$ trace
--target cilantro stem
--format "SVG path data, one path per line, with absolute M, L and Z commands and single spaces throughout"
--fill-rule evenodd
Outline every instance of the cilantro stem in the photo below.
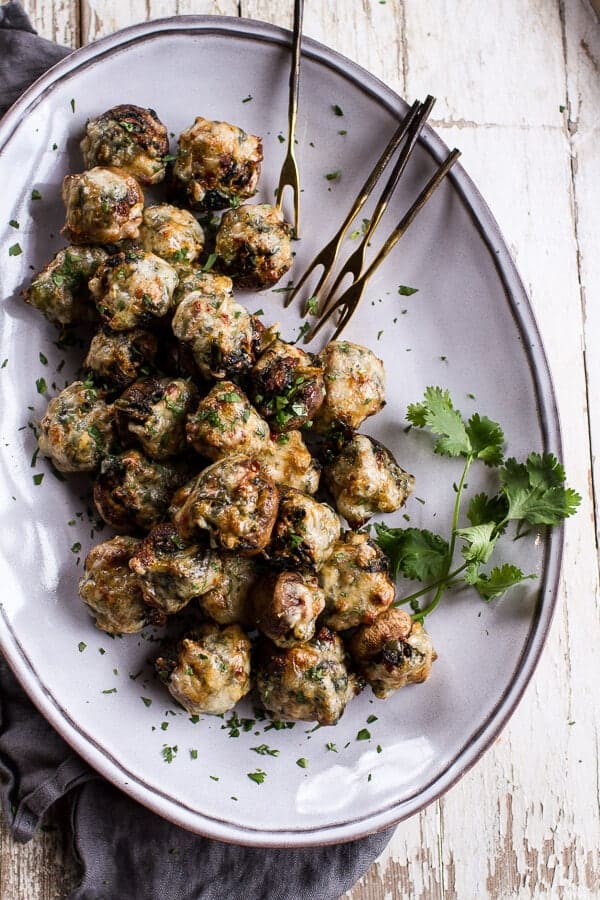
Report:
M 467 568 L 467 563 L 463 563 L 463 564 L 451 572 L 442 576 L 419 590 L 399 600 L 394 602 L 393 606 L 395 607 L 406 604 L 430 592 L 435 588 L 441 585 L 448 583 Z
M 462 474 L 456 491 L 456 495 L 453 512 L 450 541 L 445 572 L 440 582 L 433 599 L 430 604 L 412 616 L 413 620 L 421 620 L 432 612 L 438 605 L 447 587 L 448 582 L 452 576 L 449 574 L 454 554 L 456 543 L 456 532 L 458 527 L 462 495 L 467 475 L 474 458 L 472 453 L 467 455 Z M 458 570 L 461 571 L 465 566 Z

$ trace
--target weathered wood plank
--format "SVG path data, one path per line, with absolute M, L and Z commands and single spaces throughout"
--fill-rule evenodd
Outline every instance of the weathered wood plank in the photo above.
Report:
M 51 3 L 46 0 L 28 0 L 22 4 L 30 17 L 33 25 L 41 36 L 73 48 L 80 46 L 80 28 L 79 3 L 74 0 L 55 0 Z
M 120 0 L 119 4 L 109 0 L 81 0 L 81 19 L 82 43 L 86 44 L 125 26 L 152 19 L 176 15 L 197 14 L 238 15 L 238 5 L 236 0 Z
M 598 492 L 600 488 L 600 309 L 594 299 L 600 283 L 600 260 L 596 248 L 595 234 L 597 233 L 600 199 L 598 139 L 600 134 L 600 30 L 598 14 L 585 3 L 561 5 L 563 22 L 564 50 L 567 69 L 565 116 L 570 144 L 573 188 L 572 193 L 573 214 L 578 260 L 580 299 L 583 316 L 586 367 L 594 482 L 596 498 L 596 540 L 600 541 L 600 527 L 598 503 Z
M 404 4 L 395 0 L 384 4 L 371 0 L 355 0 L 349 3 L 342 0 L 324 3 L 314 1 L 305 3 L 304 22 L 304 33 L 324 43 L 363 65 L 400 93 L 405 94 L 406 46 L 404 40 Z M 241 16 L 267 21 L 283 27 L 291 28 L 293 21 L 293 0 L 278 3 L 271 0 L 240 0 Z

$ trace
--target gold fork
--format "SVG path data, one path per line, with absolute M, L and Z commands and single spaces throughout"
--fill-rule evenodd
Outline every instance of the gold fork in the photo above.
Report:
M 364 231 L 361 241 L 355 251 L 348 257 L 340 271 L 326 299 L 319 304 L 317 315 L 324 315 L 332 302 L 338 289 L 347 275 L 351 274 L 353 282 L 357 280 L 364 266 L 366 252 L 372 236 L 387 208 L 391 197 L 405 169 L 423 127 L 435 103 L 435 98 L 428 94 L 424 103 L 420 104 L 418 111 L 409 128 L 407 139 L 394 166 L 370 220 Z
M 289 82 L 288 129 L 287 153 L 282 166 L 276 197 L 276 208 L 281 211 L 284 189 L 287 185 L 292 188 L 294 197 L 294 235 L 297 239 L 299 235 L 300 183 L 298 167 L 295 155 L 295 133 L 297 117 L 301 56 L 301 48 L 304 0 L 295 0 L 292 46 L 292 63 Z
M 460 151 L 455 148 L 437 169 L 412 205 L 396 227 L 391 233 L 380 250 L 367 268 L 337 300 L 331 304 L 312 331 L 305 336 L 304 343 L 311 341 L 336 311 L 340 311 L 340 318 L 331 341 L 337 339 L 352 317 L 361 299 L 366 283 L 379 266 L 404 234 L 417 215 L 440 184 L 460 156 Z
M 310 275 L 322 265 L 323 271 L 313 293 L 315 297 L 322 290 L 333 270 L 342 241 L 349 226 L 362 209 L 373 189 L 397 148 L 401 144 L 417 114 L 420 106 L 416 100 L 395 131 L 360 191 L 339 229 L 326 246 L 317 254 L 284 302 L 284 306 L 288 307 L 296 297 Z

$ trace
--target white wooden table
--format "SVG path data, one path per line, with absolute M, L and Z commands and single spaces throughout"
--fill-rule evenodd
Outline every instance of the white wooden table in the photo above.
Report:
M 584 495 L 582 510 L 567 526 L 562 585 L 556 618 L 539 668 L 513 720 L 485 757 L 450 793 L 398 829 L 387 851 L 347 896 L 347 900 L 406 898 L 475 900 L 516 897 L 596 898 L 600 896 L 600 776 L 598 771 L 600 640 L 597 540 L 600 419 L 600 23 L 588 0 L 306 0 L 305 32 L 362 64 L 410 100 L 430 92 L 438 97 L 433 124 L 448 143 L 463 149 L 463 160 L 498 219 L 530 293 L 553 371 L 563 428 L 565 462 L 570 482 Z M 28 0 L 24 4 L 41 35 L 76 48 L 125 25 L 160 16 L 191 13 L 239 15 L 291 25 L 291 0 Z M 66 850 L 66 836 L 59 814 L 29 846 L 15 846 L 5 826 L 0 833 L 0 898 L 6 900 L 51 900 L 64 896 L 77 880 Z

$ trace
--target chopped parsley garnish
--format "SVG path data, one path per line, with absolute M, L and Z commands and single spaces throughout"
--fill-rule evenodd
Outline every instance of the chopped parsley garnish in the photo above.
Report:
M 327 742 L 326 747 L 327 750 L 331 752 L 336 752 L 337 754 L 338 750 L 336 744 L 333 742 Z
M 341 170 L 337 170 L 329 173 L 326 173 L 324 177 L 329 181 L 334 181 L 338 180 L 341 176 Z
M 306 313 L 312 315 L 316 315 L 318 307 L 318 300 L 315 294 L 307 299 L 306 304 Z
M 399 295 L 404 296 L 410 296 L 416 293 L 420 289 L 404 285 L 399 285 L 398 290 Z
M 78 645 L 78 651 L 81 653 L 86 649 L 87 645 L 85 642 L 81 641 Z
M 359 730 L 356 736 L 356 740 L 358 741 L 371 740 L 371 735 L 368 729 L 364 728 Z
M 80 552 L 81 550 L 81 543 L 79 542 L 75 542 L 71 547 L 70 549 L 72 553 L 76 554 Z
M 33 189 L 31 193 L 31 200 L 33 201 L 42 199 L 42 196 L 38 189 Z
M 304 769 L 308 767 L 308 762 L 306 758 L 300 758 L 296 760 L 296 765 Z
M 337 104 L 336 104 L 332 106 L 335 115 L 340 117 L 344 116 L 344 113 L 341 107 Z
M 198 758 L 198 750 L 194 748 L 193 748 L 189 750 L 190 754 L 190 758 L 193 760 L 197 760 Z
M 215 253 L 211 253 L 202 268 L 202 272 L 206 272 L 210 271 L 213 267 L 218 258 L 218 254 Z
M 39 486 L 42 483 L 44 476 L 43 472 L 38 474 L 32 476 L 32 478 L 33 482 L 35 486 Z
M 146 707 L 150 707 L 152 704 L 152 699 L 147 697 L 141 696 L 140 698 Z
M 18 221 L 14 219 L 10 219 L 12 220 L 9 220 L 9 226 L 15 229 L 19 229 L 20 226 Z
M 299 331 L 299 333 L 294 343 L 297 343 L 310 329 L 310 324 L 308 323 L 304 323 L 300 326 Z
M 260 746 L 249 748 L 260 755 L 269 755 L 275 757 L 279 755 L 280 751 L 277 749 L 273 749 L 265 744 L 258 745 Z
M 113 687 L 114 688 L 103 690 L 102 693 L 105 694 L 110 694 L 117 693 L 117 688 Z
M 372 714 L 368 716 L 366 720 L 367 724 L 371 724 L 379 719 L 378 718 L 377 716 L 373 714 Z
M 259 785 L 263 783 L 266 777 L 266 772 L 258 768 L 255 772 L 247 773 L 247 777 L 254 782 Z
M 176 756 L 178 751 L 178 746 L 176 745 L 170 746 L 164 743 L 161 753 L 164 761 L 170 764 Z
M 75 113 L 76 103 L 75 99 L 73 97 L 70 101 L 70 105 L 73 113 Z
M 39 358 L 40 362 L 44 365 L 47 365 L 48 361 L 47 357 L 40 351 L 39 354 Z
M 22 254 L 22 249 L 19 243 L 18 242 L 10 246 L 8 252 L 10 257 L 11 256 L 18 256 Z
M 47 384 L 44 378 L 40 377 L 41 378 L 36 379 L 36 389 L 38 394 L 45 394 L 47 391 Z

